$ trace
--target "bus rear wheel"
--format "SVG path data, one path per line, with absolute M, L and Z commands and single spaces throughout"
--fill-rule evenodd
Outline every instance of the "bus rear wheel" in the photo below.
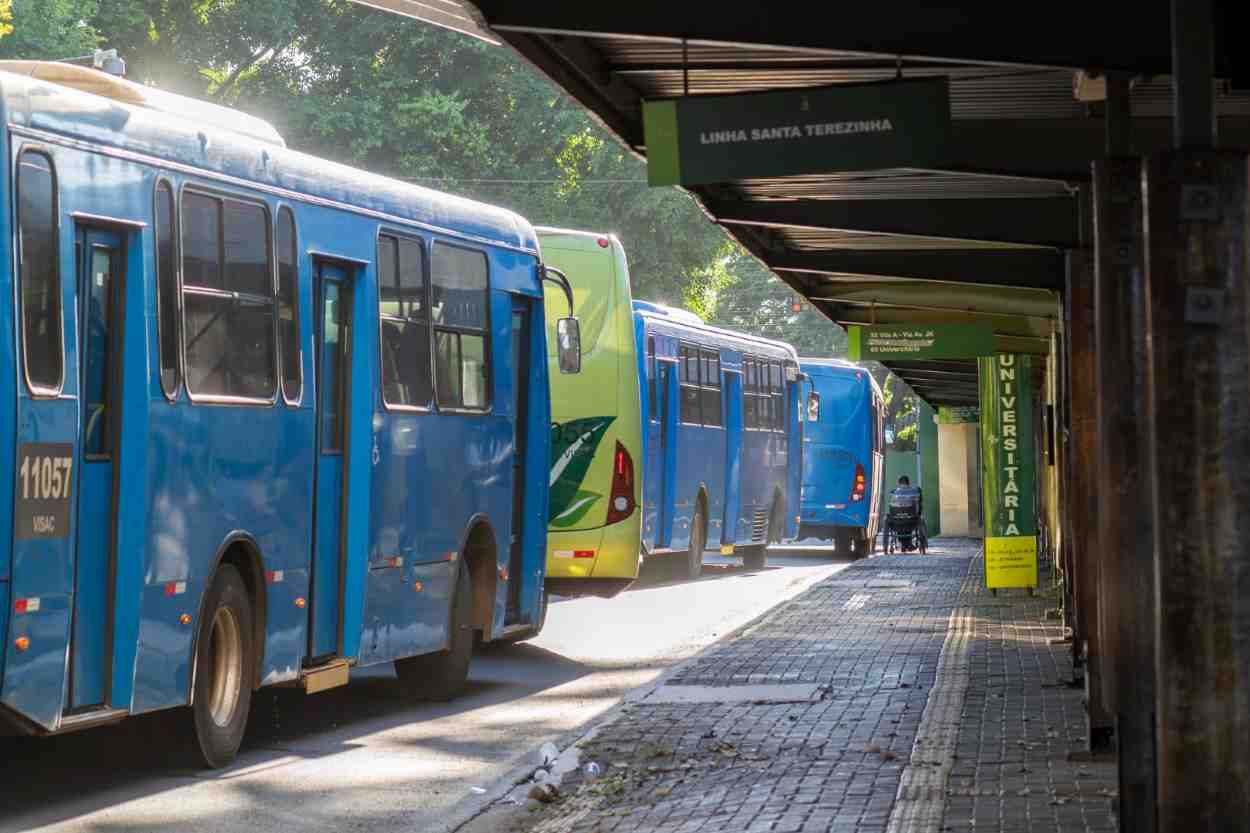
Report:
M 853 559 L 858 560 L 868 557 L 869 553 L 870 542 L 865 529 L 855 529 L 850 536 L 850 541 Z
M 703 555 L 706 548 L 707 528 L 706 513 L 702 501 L 696 501 L 696 510 L 691 523 L 691 531 L 686 560 L 686 577 L 691 580 L 699 578 L 702 572 L 703 562 Z
M 474 640 L 472 621 L 472 590 L 467 563 L 460 559 L 457 574 L 449 624 L 449 643 L 446 649 L 435 653 L 395 660 L 394 665 L 400 684 L 412 698 L 424 701 L 444 701 L 452 699 L 463 691 L 466 683 Z
M 217 571 L 205 601 L 197 639 L 191 715 L 194 741 L 190 756 L 193 763 L 209 768 L 221 768 L 234 759 L 242 741 L 249 714 L 256 665 L 253 643 L 253 617 L 250 600 L 243 580 L 234 566 L 225 564 Z

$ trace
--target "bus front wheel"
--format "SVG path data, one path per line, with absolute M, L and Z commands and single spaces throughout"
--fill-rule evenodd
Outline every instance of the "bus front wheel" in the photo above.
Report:
M 248 718 L 256 665 L 253 644 L 253 617 L 250 600 L 244 582 L 234 566 L 225 563 L 217 572 L 206 598 L 196 646 L 194 686 L 191 711 L 194 734 L 193 762 L 211 768 L 220 768 L 233 760 L 242 741 Z
M 474 636 L 472 621 L 472 590 L 467 564 L 461 559 L 456 579 L 449 624 L 449 642 L 446 649 L 435 653 L 395 660 L 394 666 L 401 685 L 413 699 L 425 701 L 445 701 L 454 698 L 464 689 L 473 648 Z

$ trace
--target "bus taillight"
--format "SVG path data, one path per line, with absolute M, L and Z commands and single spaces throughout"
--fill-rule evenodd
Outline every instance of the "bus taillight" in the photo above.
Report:
M 612 484 L 607 523 L 612 524 L 628 518 L 634 510 L 634 468 L 632 458 L 622 444 L 618 440 L 614 458 Z
M 851 501 L 863 501 L 866 488 L 866 479 L 864 469 L 862 465 L 857 462 L 854 475 L 854 483 L 850 498 Z

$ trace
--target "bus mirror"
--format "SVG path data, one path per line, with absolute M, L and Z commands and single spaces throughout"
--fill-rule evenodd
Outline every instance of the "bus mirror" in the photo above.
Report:
M 558 319 L 556 329 L 559 368 L 561 373 L 570 374 L 579 373 L 581 368 L 581 348 L 579 319 L 571 316 Z

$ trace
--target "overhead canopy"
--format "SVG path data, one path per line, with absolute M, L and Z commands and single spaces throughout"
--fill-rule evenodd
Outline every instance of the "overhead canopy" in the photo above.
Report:
M 991 322 L 999 350 L 1046 353 L 1051 329 L 1060 325 L 1066 250 L 1081 243 L 1079 186 L 1090 179 L 1090 162 L 1106 155 L 1103 103 L 1083 101 L 1073 92 L 1076 71 L 1117 71 L 1133 75 L 1131 142 L 1138 153 L 1165 148 L 1171 140 L 1170 45 L 1167 1 L 1144 0 L 1131 6 L 1061 0 L 1034 7 L 976 1 L 953 8 L 921 0 L 862 4 L 815 16 L 810 5 L 723 0 L 710 15 L 704 5 L 667 2 L 588 3 L 583 0 L 475 0 L 476 18 L 591 111 L 598 121 L 636 154 L 646 156 L 641 103 L 649 99 L 813 87 L 899 78 L 948 77 L 952 126 L 942 166 L 735 180 L 688 187 L 710 217 L 832 320 L 845 324 Z M 886 363 L 930 403 L 959 405 L 976 402 L 975 364 L 969 360 Z M 1250 98 L 1219 90 L 1221 143 L 1250 145 Z

